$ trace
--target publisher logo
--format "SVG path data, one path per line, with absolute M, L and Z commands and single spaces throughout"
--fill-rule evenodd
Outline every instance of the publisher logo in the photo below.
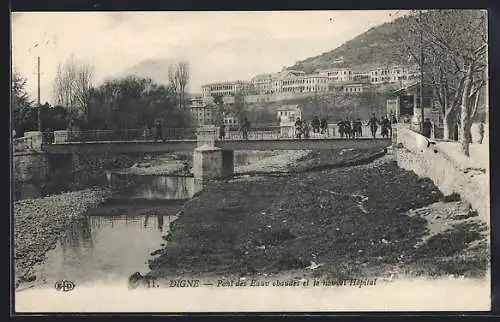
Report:
M 55 283 L 54 288 L 59 291 L 66 292 L 72 291 L 75 287 L 75 285 L 72 281 L 66 280 L 60 280 Z

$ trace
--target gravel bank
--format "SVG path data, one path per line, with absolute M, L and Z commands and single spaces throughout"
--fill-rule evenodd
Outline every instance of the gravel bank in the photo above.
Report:
M 145 175 L 165 175 L 172 174 L 189 173 L 190 162 L 184 158 L 172 154 L 146 158 L 140 162 L 135 163 L 131 167 L 118 170 L 113 172 L 122 174 Z
M 287 172 L 292 164 L 305 157 L 311 153 L 311 151 L 292 150 L 288 151 L 279 151 L 276 155 L 268 157 L 246 165 L 242 165 L 236 166 L 234 170 L 235 174 L 242 174 L 256 172 L 264 173 L 269 172 Z
M 14 256 L 16 280 L 25 281 L 30 281 L 33 277 L 30 273 L 31 268 L 36 264 L 44 260 L 44 257 L 47 251 L 55 247 L 58 239 L 66 226 L 70 221 L 84 214 L 87 210 L 96 206 L 107 199 L 110 195 L 112 191 L 105 189 L 86 189 L 81 191 L 69 192 L 37 199 L 20 200 L 14 203 Z

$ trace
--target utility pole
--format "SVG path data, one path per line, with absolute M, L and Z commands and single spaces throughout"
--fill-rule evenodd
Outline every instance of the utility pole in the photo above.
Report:
M 36 71 L 37 77 L 37 111 L 38 127 L 38 131 L 42 132 L 41 115 L 41 109 L 40 90 L 40 74 L 41 76 L 40 69 L 40 56 L 37 56 L 37 73 Z
M 420 132 L 423 133 L 424 114 L 423 93 L 423 84 L 424 80 L 423 75 L 424 53 L 423 48 L 423 38 L 422 17 L 422 10 L 420 10 L 419 13 L 420 35 L 420 99 L 421 115 L 420 128 Z

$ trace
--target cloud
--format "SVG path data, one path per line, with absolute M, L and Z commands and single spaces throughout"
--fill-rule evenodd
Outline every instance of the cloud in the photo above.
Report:
M 89 60 L 96 67 L 96 82 L 147 59 L 189 60 L 192 67 L 192 78 L 191 87 L 196 90 L 204 81 L 241 78 L 253 74 L 278 70 L 299 60 L 330 50 L 373 26 L 389 20 L 389 11 L 316 11 L 256 12 L 190 12 L 40 12 L 13 14 L 12 29 L 12 57 L 14 66 L 26 77 L 32 92 L 36 92 L 36 57 L 41 56 L 42 85 L 47 87 L 53 81 L 58 63 L 64 61 L 73 54 L 79 59 Z M 35 49 L 29 50 L 36 42 L 41 44 Z

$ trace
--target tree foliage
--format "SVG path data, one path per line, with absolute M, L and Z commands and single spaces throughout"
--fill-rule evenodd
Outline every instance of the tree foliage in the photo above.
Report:
M 26 79 L 17 72 L 12 73 L 11 98 L 12 126 L 15 130 L 17 136 L 23 136 L 24 132 L 29 131 L 34 131 L 38 130 L 38 111 L 32 100 L 26 90 Z M 54 130 L 62 130 L 66 128 L 68 118 L 68 114 L 66 108 L 62 106 L 51 106 L 48 102 L 40 106 L 40 113 L 42 126 L 42 130 L 45 131 L 49 129 Z
M 216 112 L 216 124 L 220 124 L 223 122 L 225 111 L 223 96 L 219 94 L 212 94 L 213 102 L 217 107 Z
M 232 106 L 232 111 L 239 120 L 241 124 L 242 123 L 245 117 L 245 102 L 247 94 L 245 88 L 242 86 L 236 90 L 234 94 L 234 103 Z
M 432 86 L 440 104 L 445 123 L 445 136 L 449 136 L 450 126 L 457 121 L 457 117 L 460 113 L 461 139 L 465 154 L 468 155 L 468 143 L 470 143 L 470 134 L 471 120 L 476 113 L 481 92 L 487 81 L 487 12 L 482 10 L 453 10 L 430 10 L 423 13 L 415 11 L 408 17 L 404 18 L 403 30 L 400 41 L 403 45 L 400 57 L 409 57 L 420 65 L 424 73 L 423 83 Z M 420 58 L 421 50 L 424 60 Z
M 90 102 L 89 106 L 87 127 L 97 128 L 120 129 L 142 128 L 145 125 L 152 127 L 156 119 L 161 119 L 165 127 L 186 127 L 191 125 L 191 121 L 189 113 L 183 109 L 177 108 L 176 103 L 175 94 L 170 86 L 161 85 L 148 78 L 141 78 L 133 76 L 124 77 L 124 78 L 109 80 L 99 87 L 92 89 Z
M 26 88 L 27 84 L 27 80 L 19 72 L 14 71 L 11 76 L 11 106 L 12 126 L 15 130 L 18 136 L 25 132 L 26 127 L 30 130 L 35 130 L 37 126 L 37 118 L 36 111 L 33 105 L 33 101 L 28 93 Z

